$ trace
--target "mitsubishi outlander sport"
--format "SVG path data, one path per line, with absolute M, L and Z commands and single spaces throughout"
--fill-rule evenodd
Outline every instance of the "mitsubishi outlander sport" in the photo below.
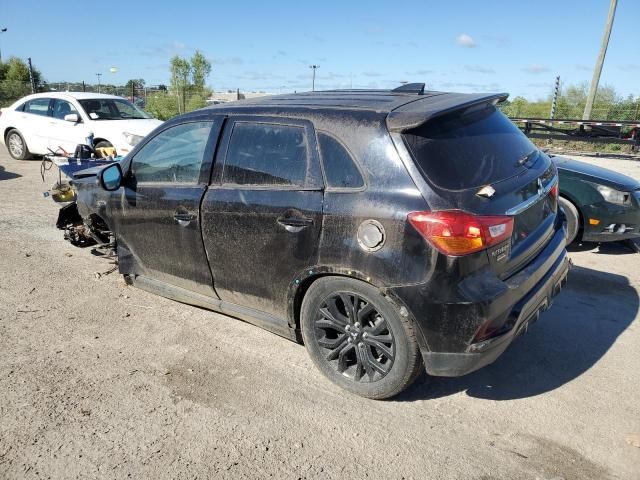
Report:
M 394 90 L 355 90 L 318 92 L 266 97 L 214 106 L 173 118 L 144 138 L 122 162 L 76 173 L 73 182 L 78 202 L 61 213 L 60 225 L 72 239 L 84 234 L 116 247 L 120 272 L 135 286 L 177 300 L 240 318 L 305 345 L 313 362 L 326 377 L 346 390 L 369 398 L 386 399 L 406 389 L 423 369 L 435 376 L 462 376 L 492 362 L 546 309 L 565 283 L 570 264 L 565 249 L 564 215 L 558 207 L 558 177 L 555 165 L 520 132 L 496 106 L 507 94 L 465 94 L 424 91 L 424 84 L 409 84 Z

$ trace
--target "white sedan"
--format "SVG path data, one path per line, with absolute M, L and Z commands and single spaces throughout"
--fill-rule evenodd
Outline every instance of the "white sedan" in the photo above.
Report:
M 154 119 L 125 99 L 117 96 L 79 92 L 49 92 L 26 96 L 9 107 L 2 110 L 0 116 L 0 141 L 6 145 L 11 156 L 16 159 L 28 159 L 32 154 L 41 155 L 49 153 L 49 149 L 56 151 L 61 148 L 68 153 L 73 153 L 77 145 L 86 143 L 89 136 L 93 135 L 95 147 L 115 147 L 117 155 L 125 155 L 145 136 L 163 122 Z

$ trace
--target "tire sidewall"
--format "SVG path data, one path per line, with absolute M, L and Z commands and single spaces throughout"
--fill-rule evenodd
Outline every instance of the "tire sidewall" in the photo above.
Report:
M 580 228 L 579 221 L 579 215 L 577 209 L 572 202 L 567 199 L 563 197 L 559 197 L 560 206 L 564 209 L 567 220 L 567 245 L 569 245 L 575 241 L 578 235 L 579 229 Z
M 318 279 L 309 289 L 303 300 L 301 311 L 301 324 L 303 337 L 306 348 L 314 364 L 329 380 L 348 391 L 365 397 L 379 399 L 387 398 L 396 394 L 404 389 L 412 369 L 412 358 L 419 353 L 416 342 L 411 342 L 406 328 L 394 305 L 383 297 L 376 288 L 369 284 L 348 278 L 332 277 Z M 337 372 L 325 358 L 326 354 L 317 343 L 314 331 L 314 321 L 318 308 L 326 298 L 338 292 L 342 292 L 356 294 L 373 304 L 386 321 L 394 339 L 395 349 L 395 358 L 390 372 L 381 379 L 372 383 L 357 382 Z
M 6 137 L 6 144 L 8 152 L 11 157 L 16 160 L 23 160 L 27 159 L 29 154 L 28 152 L 28 148 L 24 139 L 24 138 L 19 131 L 14 129 L 9 132 Z M 14 135 L 18 137 L 22 143 L 23 148 L 21 156 L 15 156 L 11 150 L 9 144 L 10 138 Z

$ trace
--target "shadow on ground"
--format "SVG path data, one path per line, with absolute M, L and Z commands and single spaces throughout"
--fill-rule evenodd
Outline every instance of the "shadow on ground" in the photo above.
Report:
M 497 400 L 507 400 L 531 397 L 556 389 L 580 376 L 598 362 L 636 317 L 639 307 L 639 294 L 624 276 L 575 266 L 570 273 L 568 285 L 555 300 L 551 309 L 544 313 L 536 324 L 532 325 L 527 334 L 517 338 L 502 356 L 493 364 L 464 377 L 450 378 L 421 376 L 412 387 L 395 399 L 398 401 L 409 401 L 442 397 L 463 391 L 473 397 Z
M 0 165 L 0 181 L 5 180 L 9 180 L 21 177 L 22 175 L 15 173 L 6 171 L 4 167 Z
M 630 240 L 625 241 L 620 241 L 599 243 L 587 242 L 582 242 L 578 244 L 575 243 L 566 248 L 570 252 L 592 252 L 596 254 L 615 255 L 624 255 L 636 253 L 638 252 L 638 240 L 635 241 L 636 245 L 633 245 L 634 241 Z

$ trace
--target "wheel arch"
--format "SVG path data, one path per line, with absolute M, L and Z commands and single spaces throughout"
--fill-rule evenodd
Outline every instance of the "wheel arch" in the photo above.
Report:
M 428 343 L 424 335 L 412 313 L 396 295 L 380 281 L 359 271 L 328 266 L 317 266 L 315 267 L 310 267 L 299 273 L 291 284 L 288 294 L 288 322 L 290 327 L 295 330 L 297 338 L 301 341 L 301 309 L 303 300 L 310 287 L 319 279 L 329 277 L 338 277 L 347 278 L 360 281 L 368 284 L 378 289 L 383 296 L 398 310 L 399 314 L 405 316 L 402 312 L 403 306 L 406 311 L 406 315 L 414 327 L 421 351 L 429 351 Z

